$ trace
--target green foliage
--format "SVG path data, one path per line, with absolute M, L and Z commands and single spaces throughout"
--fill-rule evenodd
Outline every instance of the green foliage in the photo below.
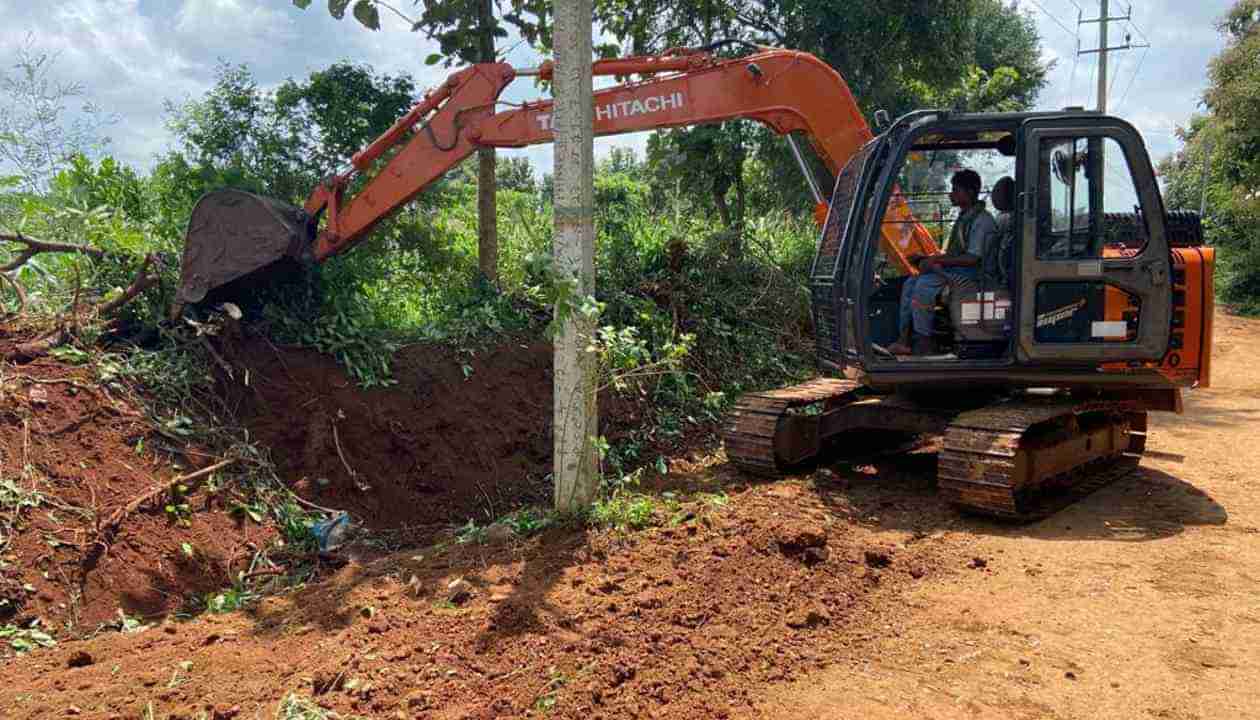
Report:
M 336 63 L 323 70 L 315 71 L 304 81 L 287 80 L 275 91 L 275 111 L 297 120 L 318 139 L 306 145 L 307 157 L 323 173 L 328 173 L 380 135 L 411 108 L 417 89 L 409 76 L 376 75 L 368 66 Z
M 206 611 L 215 614 L 220 614 L 234 612 L 244 609 L 257 600 L 259 595 L 237 587 L 233 587 L 204 597 L 203 602 Z
M 0 627 L 0 640 L 6 640 L 12 650 L 19 654 L 26 653 L 39 648 L 49 648 L 56 645 L 55 639 L 47 633 L 40 629 L 38 619 L 29 625 L 22 627 L 9 624 Z
M 931 3 L 835 2 L 828 0 L 708 0 L 680 3 L 663 0 L 595 0 L 597 24 L 622 45 L 602 52 L 645 53 L 683 46 L 702 46 L 728 39 L 766 46 L 792 48 L 812 53 L 840 71 L 867 117 L 880 108 L 895 117 L 924 105 L 963 105 L 971 109 L 1025 109 L 1032 106 L 1050 68 L 1042 61 L 1035 21 L 1015 4 L 996 0 L 951 0 Z M 678 185 L 689 190 L 693 209 L 721 218 L 726 229 L 739 228 L 745 213 L 761 214 L 785 206 L 804 212 L 811 201 L 797 164 L 779 137 L 767 129 L 745 120 L 716 125 L 656 132 L 649 144 L 649 160 L 657 196 Z M 736 44 L 717 49 L 720 53 L 743 54 L 749 48 Z M 746 158 L 756 155 L 758 176 L 751 176 Z M 739 251 L 738 232 L 731 237 L 731 251 Z
M 558 519 L 554 513 L 534 507 L 526 507 L 503 516 L 497 521 L 509 527 L 519 537 L 525 538 L 539 533 L 554 525 Z
M 977 66 L 972 66 L 955 86 L 939 90 L 918 82 L 912 83 L 911 87 L 923 100 L 923 106 L 948 109 L 963 112 L 1014 112 L 1025 108 L 1025 102 L 1017 91 L 1021 83 L 1021 79 L 1017 71 L 1009 67 L 999 67 L 992 74 Z
M 332 307 L 330 311 L 310 321 L 287 314 L 273 306 L 269 306 L 270 317 L 279 336 L 283 339 L 316 348 L 322 352 L 335 356 L 360 386 L 366 388 L 387 387 L 398 383 L 392 376 L 391 361 L 400 344 L 388 339 L 379 327 L 372 327 L 370 319 L 352 308 Z
M 395 5 L 373 0 L 355 0 L 352 14 L 361 25 L 373 31 L 381 29 L 380 12 L 383 8 L 408 22 L 413 32 L 423 30 L 429 38 L 438 41 L 442 52 L 429 55 L 425 62 L 430 65 L 441 63 L 448 65 L 494 61 L 494 40 L 508 37 L 510 28 L 531 44 L 549 46 L 552 30 L 550 25 L 551 5 L 544 0 L 512 0 L 507 8 L 484 0 L 417 0 L 412 5 L 423 7 L 418 18 L 409 17 Z M 343 19 L 351 0 L 329 0 L 328 11 L 336 19 Z M 294 0 L 294 5 L 301 9 L 308 8 L 312 0 Z
M 22 488 L 15 479 L 11 478 L 0 479 L 0 511 L 10 515 L 15 515 L 25 509 L 38 507 L 44 502 L 44 496 L 32 488 Z
M 285 543 L 290 549 L 300 553 L 311 553 L 318 549 L 318 542 L 313 529 L 319 518 L 305 509 L 292 498 L 284 498 L 273 505 L 272 510 L 278 528 Z
M 322 707 L 312 699 L 295 693 L 290 693 L 281 700 L 276 712 L 276 720 L 337 720 L 341 717 L 331 710 Z M 310 0 L 295 0 L 295 2 L 305 2 L 309 4 Z
M 618 494 L 599 500 L 591 507 L 588 521 L 595 526 L 620 530 L 640 530 L 657 524 L 656 505 L 652 497 L 640 494 Z
M 1239 0 L 1218 26 L 1228 39 L 1225 49 L 1210 63 L 1210 84 L 1204 94 L 1209 113 L 1195 116 L 1179 133 L 1184 144 L 1180 151 L 1160 163 L 1160 175 L 1166 181 L 1165 204 L 1172 209 L 1199 209 L 1202 200 L 1205 206 L 1203 221 L 1206 240 L 1217 248 L 1217 290 L 1222 300 L 1244 313 L 1260 314 L 1260 245 L 1254 241 L 1256 227 L 1260 224 L 1260 102 L 1255 101 L 1260 94 L 1260 0 Z

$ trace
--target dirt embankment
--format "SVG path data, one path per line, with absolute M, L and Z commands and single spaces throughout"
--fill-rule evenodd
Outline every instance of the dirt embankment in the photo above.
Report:
M 528 505 L 550 504 L 551 430 L 551 348 L 547 343 L 520 340 L 473 353 L 428 346 L 407 347 L 397 355 L 394 371 L 398 385 L 366 392 L 355 385 L 333 358 L 307 349 L 277 347 L 264 337 L 252 335 L 220 348 L 232 371 L 219 373 L 220 389 L 252 440 L 273 458 L 280 478 L 305 499 L 323 507 L 346 511 L 372 531 L 388 531 L 391 546 L 424 543 L 446 528 L 472 520 L 483 525 L 503 513 Z M 147 619 L 190 608 L 207 594 L 225 588 L 275 534 L 240 512 L 231 515 L 232 493 L 211 494 L 195 483 L 176 513 L 168 510 L 165 496 L 144 504 L 114 528 L 107 522 L 119 510 L 155 486 L 218 459 L 195 447 L 180 447 L 155 432 L 141 405 L 126 392 L 101 383 L 91 366 L 69 365 L 48 356 L 27 364 L 6 366 L 0 388 L 0 475 L 9 521 L 0 532 L 0 622 L 41 620 L 45 626 L 85 633 L 118 620 L 118 612 Z M 601 430 L 614 440 L 637 425 L 647 407 L 640 403 L 607 400 L 613 409 Z M 24 340 L 22 332 L 0 329 L 0 346 Z
M 233 376 L 220 381 L 245 428 L 270 452 L 280 475 L 303 497 L 322 506 L 346 510 L 371 530 L 409 531 L 411 541 L 424 541 L 437 529 L 473 520 L 482 525 L 509 511 L 531 504 L 551 504 L 552 418 L 552 345 L 535 339 L 517 339 L 473 352 L 432 345 L 408 346 L 397 353 L 393 367 L 394 386 L 366 391 L 354 384 L 334 358 L 311 350 L 277 347 L 265 338 L 253 336 L 231 345 L 225 355 L 234 367 Z M 601 432 L 613 442 L 636 427 L 650 409 L 644 402 L 604 396 Z M 693 437 L 656 443 L 659 450 L 702 439 Z
M 48 357 L 27 364 L 0 368 L 0 544 L 0 625 L 40 619 L 46 631 L 82 633 L 119 620 L 119 613 L 150 618 L 186 607 L 190 599 L 225 587 L 254 551 L 271 540 L 272 530 L 230 515 L 210 494 L 194 488 L 177 512 L 167 512 L 163 500 L 150 503 L 112 527 L 108 521 L 130 502 L 182 473 L 209 464 L 210 458 L 192 448 L 175 450 L 152 430 L 151 422 L 122 389 L 104 384 L 87 367 L 67 365 Z M 0 330 L 0 342 L 15 340 L 10 332 Z
M 501 513 L 524 504 L 549 501 L 551 387 L 549 346 L 541 343 L 510 343 L 472 355 L 423 345 L 405 348 L 396 357 L 393 373 L 399 384 L 384 389 L 362 390 L 353 383 L 332 357 L 308 350 L 277 348 L 264 338 L 253 337 L 234 347 L 228 358 L 235 367 L 234 379 L 222 381 L 227 393 L 234 398 L 239 418 L 261 445 L 269 449 L 280 474 L 305 498 L 322 505 L 346 510 L 373 529 L 413 527 L 421 531 L 474 519 L 482 525 Z

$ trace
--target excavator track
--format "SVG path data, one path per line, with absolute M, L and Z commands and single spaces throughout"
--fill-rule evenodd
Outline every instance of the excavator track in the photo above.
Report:
M 815 427 L 804 422 L 797 427 L 784 427 L 792 418 L 791 409 L 823 402 L 833 406 L 858 400 L 859 383 L 851 380 L 821 378 L 781 389 L 747 394 L 741 397 L 727 416 L 723 434 L 727 458 L 743 471 L 764 476 L 778 476 L 789 466 L 816 453 L 818 439 Z
M 938 487 L 945 499 L 963 510 L 992 517 L 1027 522 L 1042 519 L 1135 470 L 1146 445 L 1147 413 L 1126 402 L 1077 402 L 1049 399 L 1006 402 L 959 414 L 946 429 L 938 465 Z

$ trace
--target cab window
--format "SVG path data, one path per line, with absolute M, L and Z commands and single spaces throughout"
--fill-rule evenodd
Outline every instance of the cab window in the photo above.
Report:
M 1039 166 L 1041 197 L 1037 227 L 1037 257 L 1042 260 L 1084 260 L 1137 255 L 1145 247 L 1148 235 L 1132 173 L 1122 148 L 1114 138 L 1088 137 L 1049 138 L 1042 141 L 1039 154 Z

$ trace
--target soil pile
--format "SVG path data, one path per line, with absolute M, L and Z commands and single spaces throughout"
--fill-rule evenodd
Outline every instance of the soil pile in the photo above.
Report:
M 271 535 L 270 529 L 234 519 L 203 492 L 194 488 L 178 515 L 165 512 L 164 502 L 147 503 L 110 529 L 109 518 L 136 498 L 179 473 L 172 465 L 192 470 L 211 461 L 207 458 L 166 452 L 141 410 L 86 370 L 45 358 L 24 365 L 4 367 L 0 375 L 0 496 L 4 509 L 0 524 L 0 624 L 24 624 L 37 617 L 48 628 L 88 631 L 119 620 L 118 612 L 147 617 L 175 611 L 193 597 L 224 588 L 232 575 Z M 8 332 L 3 341 L 21 341 Z
M 346 568 L 319 586 L 265 600 L 249 614 L 205 618 L 193 624 L 170 623 L 138 636 L 114 634 L 32 655 L 3 669 L 15 681 L 0 697 L 15 719 L 73 705 L 87 716 L 136 715 L 151 701 L 158 717 L 230 716 L 269 717 L 290 692 L 345 715 L 442 719 L 541 716 L 568 718 L 725 717 L 745 712 L 762 684 L 785 681 L 828 663 L 847 648 L 877 637 L 887 614 L 901 611 L 887 599 L 937 566 L 939 546 L 929 541 L 894 547 L 872 541 L 871 531 L 846 519 L 844 505 L 797 482 L 766 486 L 729 486 L 729 497 L 680 506 L 672 524 L 637 534 L 584 533 L 563 527 L 518 545 L 466 545 L 404 554 Z M 93 660 L 90 666 L 65 669 L 82 652 Z

